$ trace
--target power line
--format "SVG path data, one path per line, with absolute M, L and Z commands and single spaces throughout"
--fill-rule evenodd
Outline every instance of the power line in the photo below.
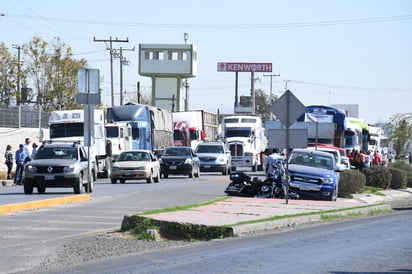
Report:
M 129 22 L 97 20 L 80 19 L 76 19 L 53 17 L 35 16 L 14 14 L 8 13 L 4 13 L 6 17 L 10 17 L 35 20 L 45 20 L 79 24 L 109 25 L 114 26 L 144 27 L 147 28 L 185 28 L 200 29 L 204 28 L 215 29 L 259 29 L 290 28 L 313 27 L 344 25 L 348 25 L 365 24 L 385 22 L 395 21 L 410 20 L 412 19 L 412 14 L 407 14 L 403 15 L 382 17 L 360 18 L 336 20 L 314 21 L 298 22 L 280 23 L 244 24 L 181 24 L 159 23 L 135 22 Z

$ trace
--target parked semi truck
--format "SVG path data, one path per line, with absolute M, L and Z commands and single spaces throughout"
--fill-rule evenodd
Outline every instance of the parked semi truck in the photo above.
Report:
M 216 140 L 216 135 L 218 132 L 218 115 L 214 113 L 208 112 L 201 110 L 195 110 L 191 111 L 173 112 L 174 134 L 174 141 L 175 145 L 184 146 L 191 146 L 194 150 L 200 142 L 205 141 L 212 141 Z
M 54 111 L 50 113 L 49 120 L 49 133 L 51 141 L 80 141 L 83 145 L 85 142 L 85 114 L 83 109 L 76 110 L 70 110 Z M 93 127 L 91 127 L 90 150 L 90 158 L 96 166 L 96 174 L 102 177 L 109 178 L 110 176 L 111 161 L 110 144 L 106 138 L 104 113 L 103 109 L 94 109 Z
M 237 168 L 250 167 L 252 171 L 263 170 L 264 152 L 266 148 L 267 142 L 264 132 L 261 117 L 257 116 L 241 115 L 234 116 L 227 116 L 222 119 L 222 134 L 221 136 L 231 153 L 231 161 L 232 171 L 235 171 Z
M 129 105 L 114 106 L 107 109 L 107 121 L 111 123 L 116 122 L 126 122 L 130 124 L 132 131 L 132 149 L 145 149 L 150 150 L 159 155 L 161 155 L 166 147 L 173 146 L 173 124 L 172 115 L 169 111 L 159 108 L 147 105 L 137 104 L 127 104 Z

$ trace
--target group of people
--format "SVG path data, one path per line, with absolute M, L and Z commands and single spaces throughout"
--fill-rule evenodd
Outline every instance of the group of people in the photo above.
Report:
M 12 179 L 13 177 L 12 172 L 14 164 L 16 164 L 14 180 L 14 184 L 18 185 L 22 185 L 22 175 L 24 167 L 24 164 L 34 158 L 35 153 L 36 154 L 38 146 L 35 142 L 32 143 L 30 138 L 25 138 L 25 143 L 19 145 L 19 149 L 14 152 L 12 150 L 12 146 L 7 144 L 4 158 L 5 156 L 5 163 L 7 167 L 7 179 Z
M 355 167 L 356 170 L 362 171 L 364 167 L 365 168 L 369 167 L 372 165 L 381 165 L 383 164 L 382 157 L 381 153 L 377 150 L 373 152 L 371 151 L 365 152 L 361 150 L 355 149 L 351 150 L 353 151 L 348 150 L 347 155 L 350 161 L 351 165 Z

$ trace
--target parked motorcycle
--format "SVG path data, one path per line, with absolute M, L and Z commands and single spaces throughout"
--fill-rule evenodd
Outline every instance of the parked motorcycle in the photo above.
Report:
M 286 190 L 285 189 L 286 186 L 285 181 L 285 172 L 284 163 L 280 162 L 276 162 L 275 164 L 272 164 L 274 168 L 274 174 L 269 174 L 269 177 L 267 179 L 263 180 L 256 177 L 253 178 L 243 172 L 232 172 L 230 176 L 231 181 L 225 190 L 225 193 L 231 196 L 255 197 L 258 198 L 284 198 Z M 299 195 L 293 192 L 289 192 L 288 198 L 293 199 L 299 199 Z

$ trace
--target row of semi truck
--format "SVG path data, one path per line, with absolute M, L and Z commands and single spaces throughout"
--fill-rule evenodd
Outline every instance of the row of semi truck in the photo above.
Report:
M 232 156 L 232 168 L 243 167 L 249 167 L 255 171 L 261 167 L 267 143 L 261 118 L 259 116 L 237 115 L 223 117 L 219 122 L 219 114 L 198 110 L 179 112 L 172 112 L 152 106 L 139 104 L 130 104 L 119 106 L 115 106 L 104 109 L 97 108 L 93 110 L 93 126 L 90 126 L 90 133 L 86 131 L 88 119 L 87 114 L 83 109 L 53 111 L 49 117 L 49 140 L 54 141 L 84 141 L 87 134 L 90 134 L 90 153 L 96 166 L 97 176 L 109 178 L 112 160 L 123 150 L 142 149 L 150 150 L 160 156 L 165 148 L 169 146 L 191 146 L 194 150 L 199 142 L 220 140 L 225 143 Z

